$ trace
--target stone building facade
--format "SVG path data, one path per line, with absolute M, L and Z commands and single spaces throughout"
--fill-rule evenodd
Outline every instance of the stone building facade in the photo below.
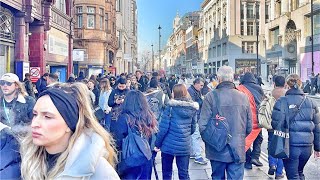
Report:
M 205 0 L 201 5 L 203 16 L 203 25 L 202 29 L 203 33 L 203 59 L 205 60 L 204 69 L 204 74 L 214 74 L 217 72 L 218 68 L 225 64 L 229 65 L 235 69 L 235 74 L 239 75 L 247 71 L 257 73 L 257 69 L 262 74 L 262 70 L 260 67 L 261 61 L 265 59 L 264 45 L 265 39 L 264 35 L 265 13 L 265 0 L 260 0 L 256 1 L 250 0 L 239 0 L 235 1 L 219 0 Z M 259 59 L 256 55 L 257 51 L 256 46 L 258 44 L 258 49 Z M 258 33 L 258 43 L 257 41 L 257 31 Z
M 91 74 L 97 75 L 100 73 L 106 73 L 108 72 L 115 73 L 116 69 L 114 63 L 115 65 L 115 56 L 117 52 L 118 44 L 116 34 L 116 0 L 75 0 L 74 11 L 74 19 L 76 22 L 74 28 L 74 51 L 78 53 L 83 56 L 74 61 L 75 73 L 82 72 L 89 77 Z
M 285 76 L 291 73 L 298 73 L 305 82 L 312 73 L 311 46 L 312 39 L 311 34 L 311 0 L 267 0 L 266 3 L 267 21 L 265 30 L 266 38 L 266 60 L 265 67 L 267 74 L 280 74 Z M 314 73 L 320 73 L 320 0 L 314 0 L 314 6 L 313 10 L 314 16 L 314 35 L 313 39 L 314 45 Z

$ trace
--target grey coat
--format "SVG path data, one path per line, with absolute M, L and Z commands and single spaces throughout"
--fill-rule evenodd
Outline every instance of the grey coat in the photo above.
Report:
M 249 135 L 252 129 L 252 117 L 250 108 L 249 101 L 246 95 L 242 93 L 235 89 L 235 85 L 230 82 L 223 82 L 218 85 L 216 90 L 220 99 L 220 103 L 222 114 L 226 119 L 225 121 L 228 123 L 232 137 L 230 145 L 235 151 L 236 155 L 240 157 L 240 162 L 245 162 L 245 139 L 247 135 Z M 205 129 L 208 123 L 217 113 L 216 103 L 213 93 L 208 93 L 205 97 L 202 107 L 200 118 L 199 122 L 198 122 L 201 135 Z M 218 152 L 212 147 L 207 144 L 205 145 L 206 155 L 208 159 L 223 162 L 234 162 L 229 148 L 225 147 L 222 151 Z

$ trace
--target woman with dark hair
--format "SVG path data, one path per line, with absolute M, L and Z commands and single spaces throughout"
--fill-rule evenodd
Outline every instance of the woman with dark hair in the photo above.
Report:
M 163 179 L 172 179 L 172 167 L 173 159 L 176 158 L 176 162 L 178 169 L 179 179 L 190 179 L 188 171 L 190 154 L 191 150 L 191 135 L 195 132 L 196 126 L 196 113 L 199 108 L 199 104 L 192 101 L 190 96 L 184 84 L 178 84 L 173 87 L 173 99 L 168 101 L 168 105 L 165 109 L 160 122 L 159 127 L 159 131 L 155 144 L 155 151 L 161 150 Z
M 274 130 L 275 129 L 282 125 L 287 118 L 289 121 L 289 152 L 289 158 L 283 160 L 284 165 L 286 172 L 287 179 L 305 179 L 303 172 L 304 167 L 308 161 L 312 153 L 312 147 L 314 150 L 314 157 L 319 159 L 320 155 L 320 119 L 319 110 L 317 106 L 310 98 L 305 96 L 305 95 L 301 89 L 302 85 L 302 82 L 300 78 L 297 74 L 292 74 L 287 77 L 287 84 L 289 89 L 284 96 L 277 100 L 276 104 L 274 106 L 272 114 L 272 120 L 271 124 Z
M 140 132 L 142 136 L 146 138 L 150 143 L 151 137 L 157 130 L 157 121 L 148 104 L 144 95 L 139 91 L 133 90 L 128 92 L 122 105 L 122 110 L 119 116 L 117 121 L 112 125 L 111 131 L 116 141 L 117 150 L 121 152 L 122 146 L 122 141 L 128 134 L 128 128 L 127 123 L 133 132 Z M 128 169 L 127 169 L 120 175 L 121 179 L 151 179 L 151 173 L 152 169 L 151 160 L 145 163 L 144 165 Z

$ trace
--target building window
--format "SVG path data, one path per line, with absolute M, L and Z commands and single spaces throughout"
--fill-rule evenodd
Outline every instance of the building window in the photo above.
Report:
M 109 18 L 108 20 L 109 17 L 107 12 L 105 15 L 105 30 L 108 31 L 109 29 L 109 24 L 108 26 L 109 22 Z
M 320 34 L 320 12 L 319 11 L 315 14 L 314 14 L 313 18 L 314 24 L 314 35 Z
M 253 24 L 253 22 L 247 22 L 247 35 L 254 35 Z
M 244 4 L 241 4 L 241 19 L 244 19 Z
M 13 40 L 15 39 L 14 22 L 14 17 L 12 13 L 8 10 L 0 6 L 0 38 L 3 38 Z
M 81 7 L 76 7 L 77 21 L 77 28 L 82 28 L 83 26 L 83 17 L 82 12 L 83 14 L 83 8 Z
M 260 6 L 257 2 L 256 7 L 256 13 L 255 11 L 256 15 L 256 19 L 259 19 L 260 18 L 260 14 L 259 9 L 260 11 Z
M 242 42 L 242 53 L 253 54 L 254 52 L 254 42 Z
M 266 9 L 265 12 L 265 21 L 268 22 L 269 22 L 269 8 L 270 8 L 269 4 L 264 5 L 266 6 L 265 9 Z
M 212 52 L 211 50 L 213 49 L 209 48 L 209 57 L 207 58 L 212 58 L 211 54 L 212 55 L 211 51 Z
M 254 10 L 253 12 L 254 8 L 254 7 L 252 3 L 251 3 L 247 5 L 247 18 L 253 19 L 254 17 Z
M 216 48 L 214 46 L 212 52 L 213 50 L 213 56 L 215 59 L 216 55 Z
M 222 48 L 222 55 L 226 55 L 226 50 L 227 48 L 226 43 L 223 43 Z
M 116 0 L 116 11 L 119 12 L 121 11 L 121 1 L 120 0 Z
M 217 56 L 220 57 L 221 55 L 221 45 L 218 45 L 217 48 Z
M 272 45 L 280 44 L 279 43 L 279 27 L 276 28 L 272 30 L 271 31 L 271 36 L 272 40 L 271 38 Z
M 104 15 L 103 17 L 104 13 L 104 12 L 103 8 L 101 8 L 99 9 L 100 19 L 100 28 L 102 31 L 103 27 L 103 23 Z
M 95 27 L 95 8 L 93 7 L 87 7 L 87 14 L 88 12 L 87 17 L 87 28 L 90 29 L 94 29 Z
M 241 35 L 244 35 L 244 22 L 241 22 Z
M 66 5 L 65 0 L 56 0 L 55 5 L 55 7 L 66 14 Z

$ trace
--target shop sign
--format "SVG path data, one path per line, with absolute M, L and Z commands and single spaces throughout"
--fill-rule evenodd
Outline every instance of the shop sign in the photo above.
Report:
M 84 50 L 80 50 L 77 49 L 73 50 L 73 61 L 84 61 Z
M 56 37 L 56 36 L 49 35 L 49 53 L 58 55 L 67 56 L 68 56 L 68 40 L 64 40 Z
M 23 71 L 23 72 L 22 76 L 23 74 L 23 79 L 25 79 L 25 73 L 29 73 L 30 71 L 30 67 L 29 62 L 23 62 L 23 69 L 22 67 Z
M 256 66 L 257 62 L 256 64 L 256 60 L 236 60 L 236 67 L 249 67 Z

